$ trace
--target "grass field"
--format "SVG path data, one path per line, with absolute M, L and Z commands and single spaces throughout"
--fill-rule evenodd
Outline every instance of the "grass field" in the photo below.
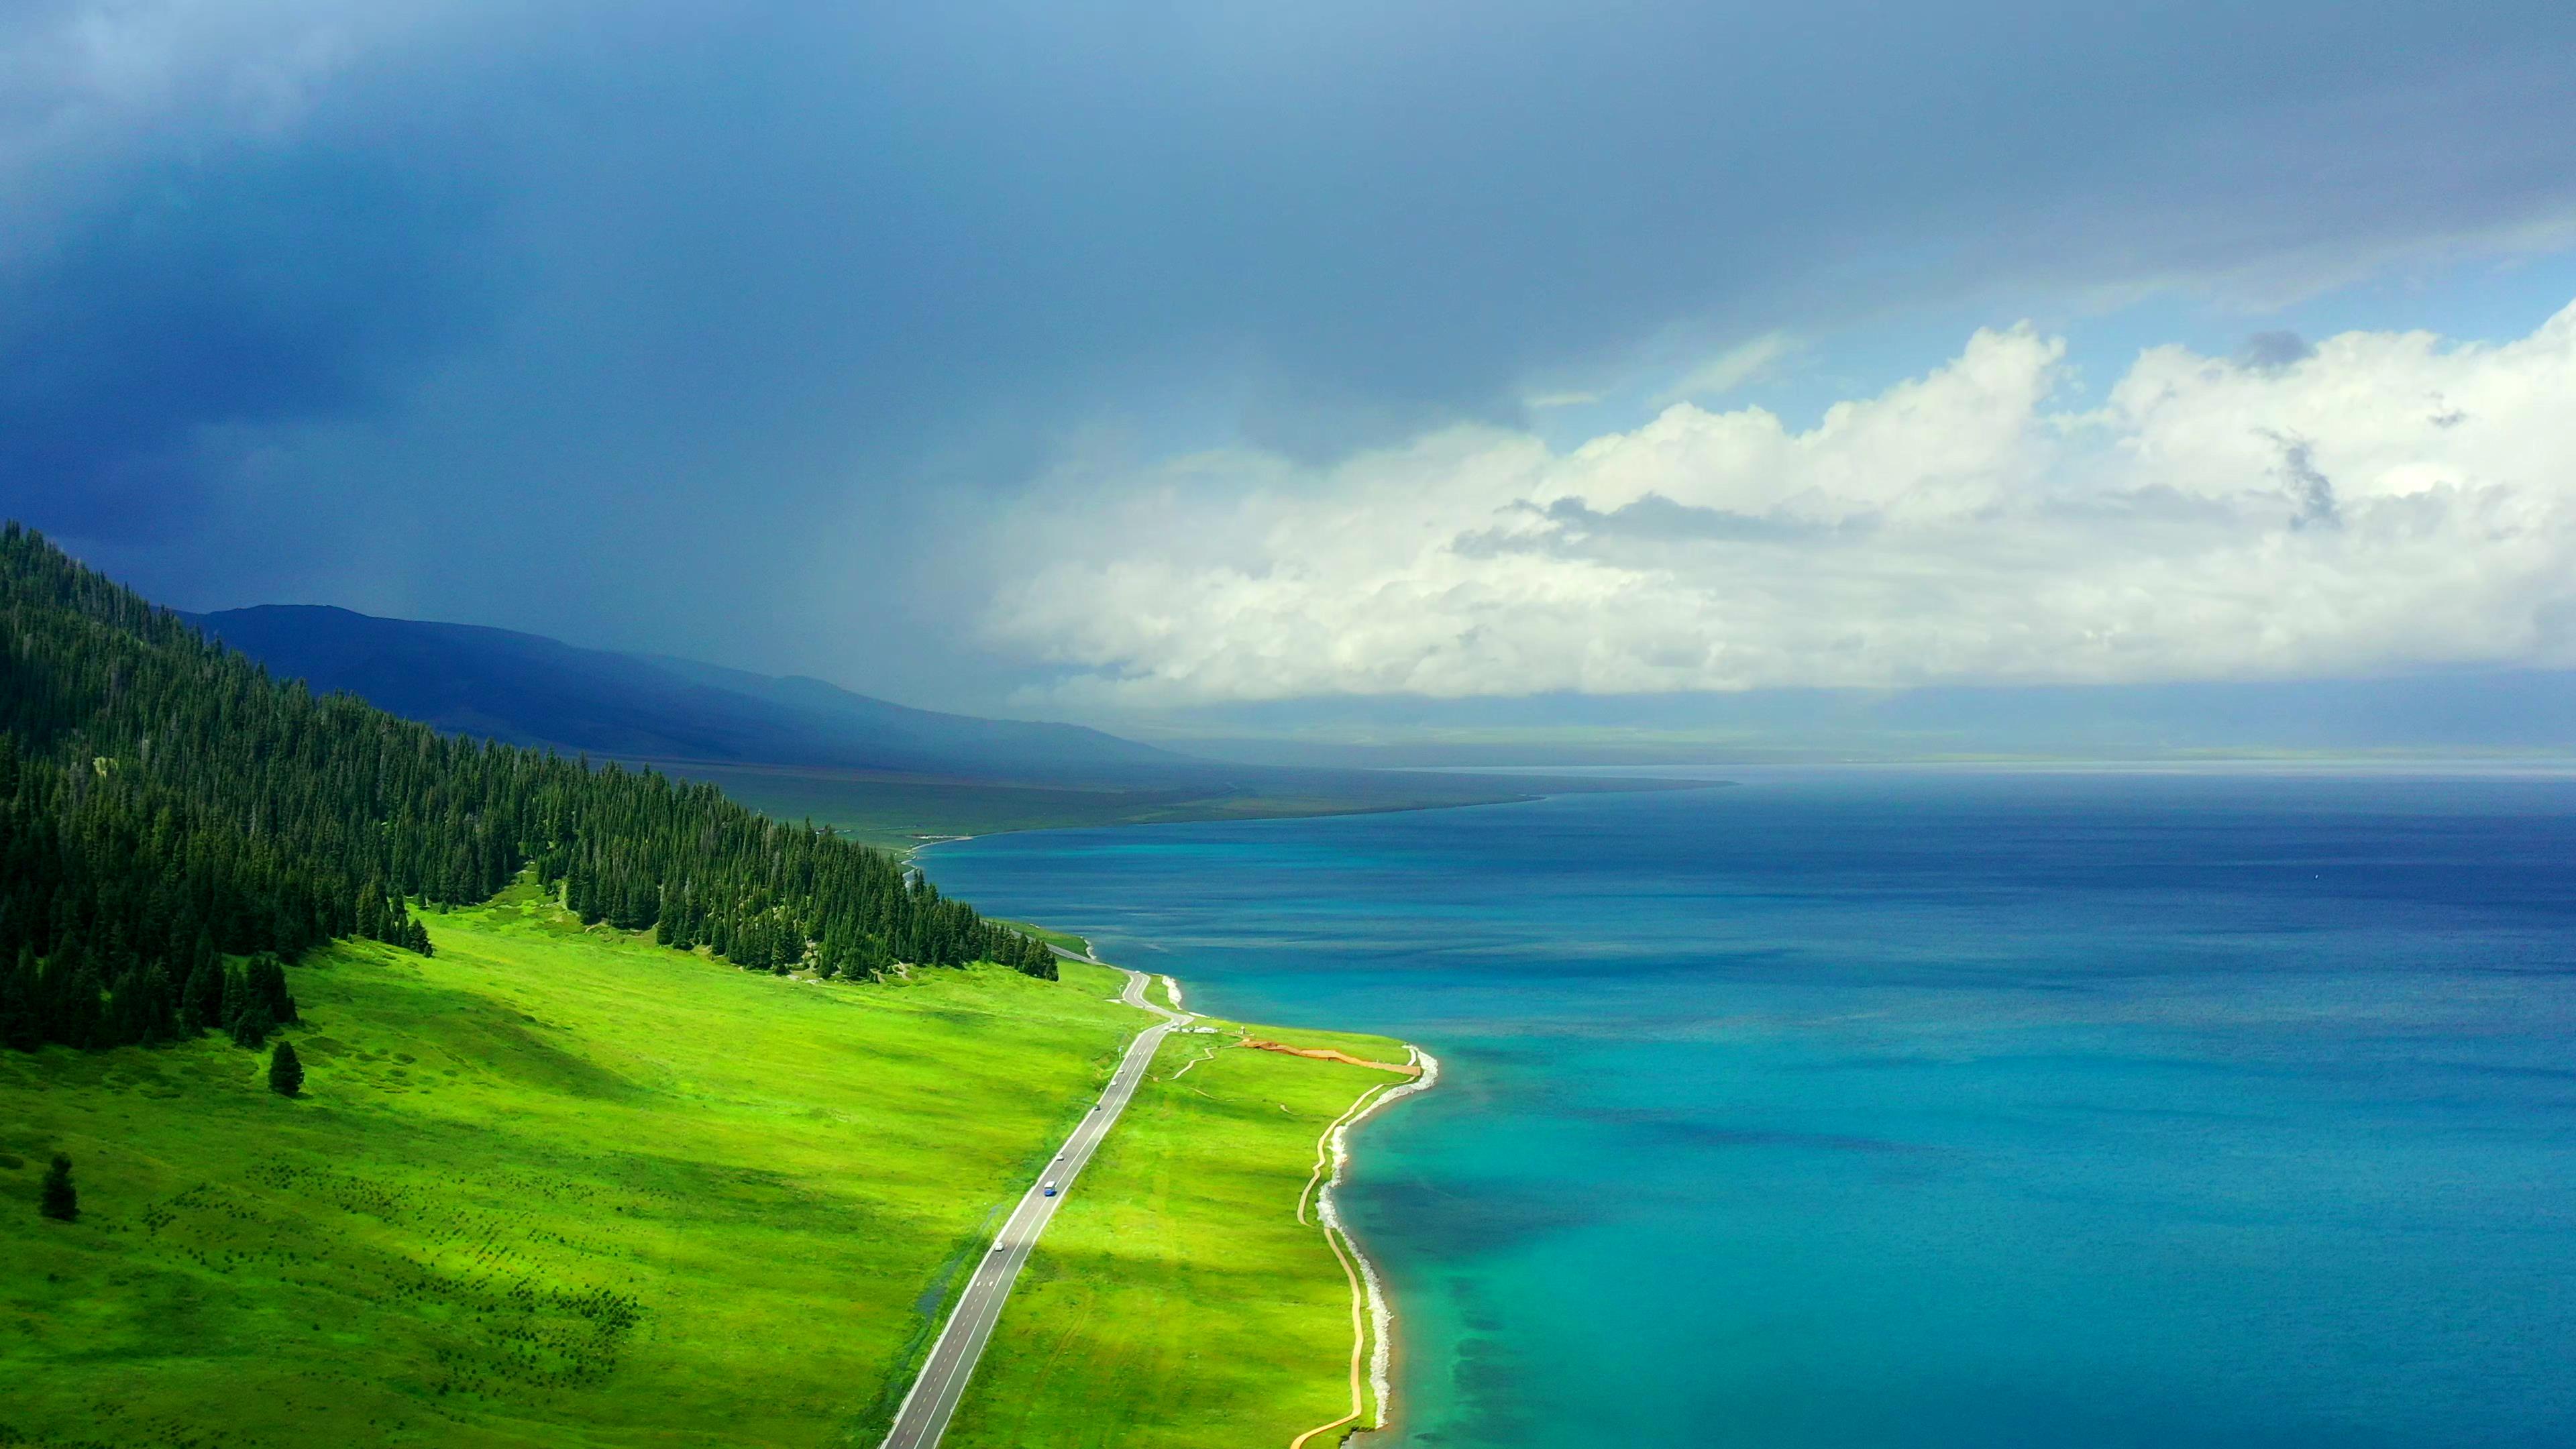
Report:
M 1402 1079 L 1392 1073 L 1235 1047 L 1232 1031 L 1169 1038 L 1119 1126 L 1087 1169 L 1035 1251 L 944 1443 L 956 1449 L 1105 1446 L 1127 1449 L 1200 1449 L 1213 1445 L 1276 1446 L 1348 1412 L 1352 1336 L 1346 1276 L 1316 1226 L 1298 1224 L 1294 1208 L 1315 1164 L 1317 1137 L 1367 1089 Z M 1260 1028 L 1259 1036 L 1296 1045 L 1334 1048 L 1370 1060 L 1403 1061 L 1403 1046 L 1380 1038 Z
M 907 1383 L 947 1284 L 1102 1082 L 1140 1014 L 1109 1003 L 1116 973 L 1068 964 L 1062 985 L 994 969 L 924 972 L 917 983 L 863 988 L 759 975 L 576 926 L 524 888 L 489 908 L 426 917 L 440 953 L 430 961 L 366 943 L 336 947 L 290 973 L 307 1024 L 291 1033 L 309 1074 L 300 1101 L 265 1091 L 260 1056 L 212 1038 L 172 1049 L 0 1054 L 0 1443 L 152 1445 L 692 1445 L 873 1443 Z M 34 1208 L 38 1175 L 57 1149 L 74 1157 L 83 1216 L 73 1225 L 41 1220 Z

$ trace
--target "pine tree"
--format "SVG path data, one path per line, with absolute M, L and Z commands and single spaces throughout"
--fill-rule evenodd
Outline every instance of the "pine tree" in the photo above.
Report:
M 241 1006 L 226 1024 L 226 1030 L 235 1044 L 251 1050 L 260 1049 L 278 1025 L 269 1003 L 244 990 L 240 992 Z
M 78 1198 L 71 1176 L 72 1163 L 68 1156 L 56 1153 L 42 1184 L 40 1211 L 47 1218 L 68 1222 L 76 1220 L 78 1215 Z
M 93 963 L 83 958 L 72 972 L 48 974 L 68 974 L 61 993 L 57 998 L 59 1039 L 73 1046 L 85 1048 L 113 1044 L 101 1041 L 104 984 Z
M 268 1073 L 268 1083 L 272 1091 L 284 1096 L 293 1097 L 299 1095 L 304 1079 L 304 1071 L 290 1041 L 280 1040 L 273 1051 Z
M 224 1021 L 224 974 L 219 960 L 205 959 L 195 966 L 182 989 L 180 1028 L 184 1035 L 193 1037 Z
M 301 1020 L 286 982 L 283 962 L 272 952 L 260 952 L 245 966 L 244 979 L 252 997 L 265 1003 L 274 1022 L 281 1024 L 296 1024 Z
M 32 1051 L 43 1041 L 43 1024 L 39 1001 L 40 984 L 39 969 L 32 947 L 22 943 L 18 949 L 14 968 L 0 982 L 0 1041 L 17 1050 Z

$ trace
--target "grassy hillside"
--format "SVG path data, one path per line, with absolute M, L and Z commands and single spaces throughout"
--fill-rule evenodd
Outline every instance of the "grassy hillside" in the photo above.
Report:
M 291 972 L 307 1025 L 291 1033 L 309 1075 L 300 1101 L 264 1090 L 261 1058 L 214 1037 L 156 1050 L 0 1052 L 0 1443 L 236 1446 L 340 1444 L 830 1444 L 873 1441 L 901 1391 L 953 1273 L 1105 1078 L 1138 1013 L 1109 1003 L 1114 974 L 1072 965 L 1058 984 L 992 968 L 923 971 L 915 983 L 857 987 L 751 973 L 579 926 L 522 886 L 493 906 L 427 917 L 439 953 L 430 960 L 366 942 L 328 947 Z M 40 1219 L 33 1203 L 44 1162 L 58 1149 L 74 1158 L 83 1215 L 70 1225 Z
M 1315 1164 L 1318 1136 L 1368 1089 L 1402 1079 L 1389 1072 L 1235 1047 L 1226 1036 L 1173 1036 L 1161 1049 L 1151 1075 L 1035 1251 L 944 1443 L 954 1449 L 1015 1449 L 1028 1445 L 1184 1449 L 1223 1444 L 1276 1446 L 1348 1412 L 1352 1336 L 1347 1279 L 1317 1227 L 1297 1222 L 1294 1208 Z M 1400 1063 L 1404 1047 L 1383 1038 L 1263 1029 L 1262 1037 Z

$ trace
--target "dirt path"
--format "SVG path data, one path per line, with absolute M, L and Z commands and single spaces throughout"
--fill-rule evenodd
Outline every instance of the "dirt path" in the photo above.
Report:
M 1246 1035 L 1237 1044 L 1247 1047 L 1314 1059 L 1334 1061 L 1372 1069 L 1397 1073 L 1407 1076 L 1418 1076 L 1423 1069 L 1418 1065 L 1385 1063 L 1362 1059 L 1331 1049 L 1299 1048 Z
M 1351 1317 L 1354 1342 L 1350 1366 L 1350 1386 L 1353 1408 L 1348 1414 L 1300 1434 L 1290 1441 L 1289 1449 L 1301 1449 L 1316 1436 L 1341 1427 L 1360 1417 L 1366 1407 L 1362 1379 L 1363 1348 L 1366 1341 L 1366 1325 L 1363 1315 L 1363 1283 L 1339 1236 L 1327 1229 L 1326 1238 L 1346 1274 L 1352 1293 Z

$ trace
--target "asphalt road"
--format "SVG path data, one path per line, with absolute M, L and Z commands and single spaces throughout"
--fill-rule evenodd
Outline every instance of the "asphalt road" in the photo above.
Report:
M 1121 999 L 1166 1018 L 1138 1034 L 1101 1097 L 1018 1204 L 973 1272 L 884 1442 L 888 1449 L 928 1449 L 939 1442 L 997 1321 L 1015 1279 L 1041 1232 L 1069 1193 L 1077 1174 L 1121 1113 L 1166 1034 L 1192 1017 L 1153 1005 L 1143 998 L 1149 976 L 1131 969 Z M 1049 1182 L 1059 1189 L 1056 1197 L 1044 1195 Z M 1070 959 L 1088 960 L 1058 950 Z

